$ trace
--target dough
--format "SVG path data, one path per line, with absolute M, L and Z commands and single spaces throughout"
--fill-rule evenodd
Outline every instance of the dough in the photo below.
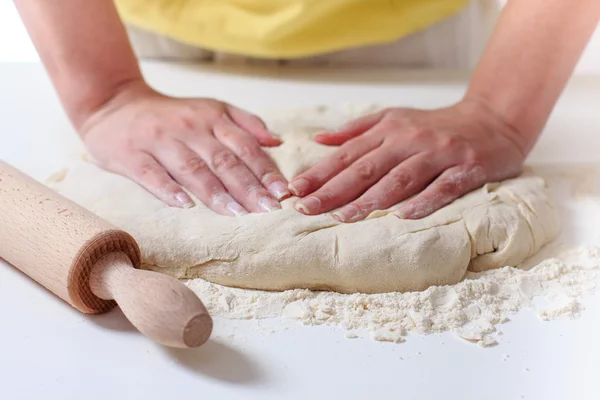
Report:
M 350 224 L 339 224 L 330 215 L 304 216 L 292 209 L 295 198 L 284 201 L 282 211 L 236 217 L 219 216 L 200 204 L 190 209 L 169 208 L 127 179 L 104 171 L 85 161 L 79 160 L 65 173 L 48 183 L 64 195 L 132 234 L 141 246 L 144 266 L 182 279 L 201 278 L 223 285 L 268 290 L 283 290 L 293 288 L 371 293 L 422 290 L 432 285 L 455 284 L 463 278 L 467 270 L 478 271 L 505 266 L 516 266 L 555 237 L 559 229 L 558 217 L 549 199 L 544 181 L 536 176 L 524 176 L 499 183 L 488 184 L 422 220 L 401 220 L 389 211 L 374 212 L 367 220 Z M 269 126 L 285 140 L 280 147 L 268 150 L 288 179 L 307 168 L 333 149 L 311 141 L 315 132 L 332 127 L 331 119 L 338 123 L 352 116 L 347 115 L 335 117 L 334 113 L 321 108 L 271 119 Z

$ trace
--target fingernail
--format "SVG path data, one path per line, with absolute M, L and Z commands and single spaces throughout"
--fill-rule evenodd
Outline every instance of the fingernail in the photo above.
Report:
M 270 184 L 268 188 L 271 193 L 279 200 L 281 200 L 287 197 L 291 194 L 287 187 L 284 183 L 280 182 L 275 182 L 271 184 Z
M 233 199 L 229 194 L 225 193 L 217 193 L 212 196 L 211 200 L 213 205 L 222 205 L 227 211 L 231 216 L 242 216 L 248 214 L 247 210 Z
M 304 214 L 314 214 L 318 212 L 321 206 L 321 202 L 318 198 L 314 197 L 308 197 L 297 202 L 296 202 L 295 206 L 296 210 Z
M 190 208 L 194 206 L 194 203 L 190 197 L 184 192 L 179 192 L 174 195 L 174 199 L 179 203 L 181 207 L 186 208 Z
M 281 144 L 283 143 L 281 139 L 274 133 L 270 131 L 267 131 L 273 140 L 279 142 L 277 143 Z
M 289 188 L 292 193 L 296 196 L 302 196 L 303 193 L 307 190 L 309 186 L 309 182 L 306 180 L 301 178 L 296 180 L 295 180 L 289 184 Z
M 338 210 L 332 214 L 333 218 L 341 222 L 347 223 L 348 222 L 354 222 L 362 218 L 363 214 L 358 207 L 352 205 L 348 205 Z
M 234 201 L 231 201 L 233 202 L 229 202 L 226 206 L 226 209 L 229 211 L 232 216 L 240 216 L 247 215 L 248 213 L 240 204 Z
M 281 209 L 281 205 L 276 200 L 269 197 L 262 197 L 258 200 L 258 204 L 259 208 L 266 212 L 271 212 L 276 211 Z

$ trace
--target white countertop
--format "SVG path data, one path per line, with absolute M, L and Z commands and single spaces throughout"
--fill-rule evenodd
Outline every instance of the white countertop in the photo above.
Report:
M 301 399 L 386 397 L 408 399 L 600 399 L 600 344 L 600 295 L 587 299 L 582 317 L 576 320 L 543 322 L 526 309 L 501 327 L 504 333 L 498 346 L 484 349 L 448 334 L 423 336 L 410 334 L 404 344 L 376 343 L 369 338 L 345 339 L 342 331 L 324 327 L 302 326 L 294 322 L 277 320 L 247 321 L 216 319 L 214 337 L 202 348 L 186 351 L 158 347 L 136 332 L 118 310 L 99 316 L 85 316 L 75 311 L 7 264 L 0 261 L 0 399 L 171 399 L 288 398 Z M 422 73 L 313 71 L 297 72 L 257 71 L 250 75 L 212 72 L 199 66 L 144 65 L 144 70 L 151 84 L 168 93 L 183 96 L 215 96 L 253 111 L 303 105 L 374 102 L 431 108 L 457 101 L 465 87 L 466 79 L 449 74 L 430 75 Z M 0 157 L 39 179 L 61 165 L 61 158 L 77 146 L 74 135 L 40 64 L 0 64 Z M 556 164 L 600 161 L 600 79 L 580 78 L 572 82 L 559 104 L 541 140 L 529 159 L 529 164 Z M 580 241 L 600 244 L 600 227 L 585 216 L 572 224 Z

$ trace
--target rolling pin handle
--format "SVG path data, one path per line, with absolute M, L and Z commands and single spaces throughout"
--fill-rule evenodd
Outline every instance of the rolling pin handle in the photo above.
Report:
M 166 346 L 185 348 L 197 347 L 207 341 L 212 331 L 212 320 L 199 298 L 186 286 L 174 278 L 154 272 L 135 269 L 126 254 L 121 252 L 112 252 L 101 257 L 92 268 L 90 275 L 90 289 L 97 296 L 103 299 L 116 301 L 125 315 L 137 329 L 150 338 Z

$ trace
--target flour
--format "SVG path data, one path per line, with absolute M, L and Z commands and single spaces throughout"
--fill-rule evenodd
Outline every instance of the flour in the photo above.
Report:
M 561 237 L 516 268 L 507 267 L 477 273 L 469 272 L 460 283 L 448 286 L 435 286 L 421 292 L 374 294 L 353 294 L 347 295 L 330 292 L 313 292 L 306 290 L 292 290 L 284 292 L 263 292 L 228 288 L 197 279 L 187 283 L 203 300 L 213 315 L 229 318 L 285 318 L 295 320 L 306 325 L 327 325 L 346 329 L 345 338 L 357 338 L 368 332 L 374 340 L 400 343 L 406 340 L 407 333 L 426 334 L 441 332 L 453 332 L 459 337 L 485 347 L 495 345 L 502 335 L 498 325 L 510 322 L 511 316 L 522 310 L 528 310 L 544 320 L 577 318 L 584 309 L 581 300 L 595 292 L 600 281 L 600 249 L 597 245 L 600 231 L 596 222 L 600 216 L 600 204 L 598 197 L 598 171 L 596 166 L 545 167 L 535 167 L 535 173 L 547 179 L 563 225 Z M 584 238 L 594 238 L 585 245 Z
M 212 315 L 230 318 L 262 318 L 281 317 L 296 320 L 305 325 L 327 325 L 340 327 L 347 330 L 346 338 L 354 338 L 366 330 L 376 341 L 403 342 L 407 333 L 427 334 L 450 331 L 464 339 L 486 347 L 497 343 L 497 325 L 510 321 L 509 317 L 522 309 L 531 309 L 543 320 L 578 317 L 583 307 L 579 299 L 594 292 L 600 278 L 600 247 L 585 246 L 543 261 L 529 270 L 507 267 L 479 273 L 468 273 L 465 279 L 456 285 L 431 287 L 421 292 L 372 294 L 341 294 L 333 292 L 315 292 L 307 290 L 290 290 L 283 292 L 268 292 L 228 288 L 199 279 L 188 281 L 188 286 L 198 294 Z M 546 304 L 542 306 L 537 305 L 540 301 Z

